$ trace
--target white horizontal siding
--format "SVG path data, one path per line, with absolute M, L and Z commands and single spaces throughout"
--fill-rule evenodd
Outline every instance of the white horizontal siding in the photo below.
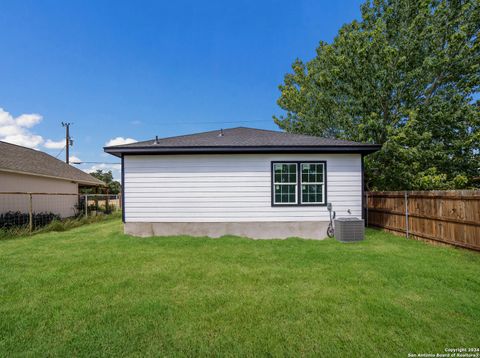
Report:
M 327 164 L 327 201 L 332 203 L 338 217 L 349 216 L 347 210 L 351 211 L 352 216 L 361 217 L 361 156 L 356 154 L 308 154 L 302 155 L 254 154 L 242 155 L 216 155 L 126 156 L 124 160 L 125 195 L 125 218 L 127 222 L 230 222 L 269 221 L 328 221 L 328 213 L 325 206 L 271 206 L 271 161 L 314 161 L 325 160 Z

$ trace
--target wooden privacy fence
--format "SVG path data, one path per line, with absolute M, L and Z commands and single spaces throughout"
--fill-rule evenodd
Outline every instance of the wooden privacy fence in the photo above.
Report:
M 476 250 L 480 250 L 480 191 L 467 190 L 463 191 L 420 191 L 398 192 L 365 192 L 365 217 L 367 225 L 382 228 L 407 237 L 431 240 L 443 243 Z

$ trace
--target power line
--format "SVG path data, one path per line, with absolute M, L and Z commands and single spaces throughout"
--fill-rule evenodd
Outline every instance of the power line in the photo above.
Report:
M 275 123 L 271 120 L 253 120 L 245 121 L 239 120 L 241 121 L 232 121 L 212 122 L 214 121 L 208 122 L 184 122 L 180 121 L 175 124 L 216 124 L 221 126 L 223 124 L 242 123 L 264 122 L 266 122 Z
M 65 145 L 61 150 L 56 156 L 55 158 L 57 158 L 58 160 L 58 158 L 63 151 L 66 147 Z
M 101 162 L 81 161 L 79 162 L 72 162 L 72 164 L 80 165 L 83 164 L 104 164 L 115 165 L 119 165 L 122 163 L 105 162 Z

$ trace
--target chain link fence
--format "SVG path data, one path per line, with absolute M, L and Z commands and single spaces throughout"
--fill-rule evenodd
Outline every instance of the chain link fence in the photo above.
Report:
M 106 194 L 84 194 L 79 196 L 79 202 L 78 206 L 80 211 L 82 215 L 89 216 L 93 216 L 105 214 L 109 214 L 113 212 L 121 210 L 121 204 L 120 195 Z
M 55 193 L 0 192 L 0 230 L 27 229 L 31 232 L 49 224 L 55 220 L 60 220 L 77 217 L 102 215 L 121 210 L 121 201 L 119 195 L 101 194 Z

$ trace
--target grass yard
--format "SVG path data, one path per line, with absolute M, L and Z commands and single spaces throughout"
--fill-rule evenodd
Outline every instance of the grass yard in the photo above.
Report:
M 408 353 L 443 353 L 446 347 L 478 347 L 480 343 L 480 254 L 451 248 L 436 247 L 369 229 L 367 241 L 344 245 L 333 240 L 313 241 L 295 239 L 264 241 L 227 237 L 219 239 L 180 237 L 140 239 L 123 235 L 121 223 L 115 220 L 80 227 L 69 231 L 44 233 L 32 237 L 0 241 L 0 356 L 106 356 L 131 355 L 142 356 L 253 355 L 392 356 L 406 357 Z

